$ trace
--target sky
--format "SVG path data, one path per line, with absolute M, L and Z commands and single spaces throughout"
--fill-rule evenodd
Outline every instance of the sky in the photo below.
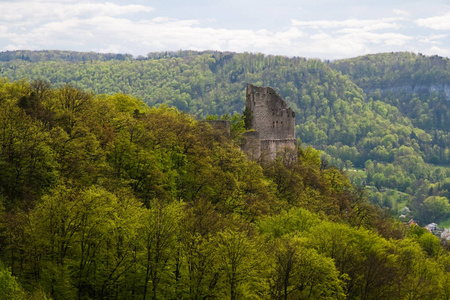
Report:
M 186 50 L 210 50 L 257 53 L 333 60 L 375 53 L 405 51 L 450 57 L 450 0 L 307 0 L 154 0 L 90 0 L 0 0 L 0 51 L 15 50 L 58 50 L 91 51 L 103 53 L 125 53 L 144 56 L 151 52 Z

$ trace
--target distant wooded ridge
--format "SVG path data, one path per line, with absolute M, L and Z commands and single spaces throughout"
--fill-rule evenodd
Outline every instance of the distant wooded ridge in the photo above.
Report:
M 295 112 L 296 136 L 305 144 L 312 145 L 322 151 L 323 161 L 342 169 L 355 170 L 348 173 L 355 184 L 368 187 L 369 196 L 373 202 L 398 214 L 406 203 L 410 207 L 414 218 L 422 222 L 432 221 L 422 206 L 426 197 L 435 196 L 450 198 L 450 176 L 448 167 L 450 163 L 450 86 L 450 64 L 448 58 L 403 52 L 373 54 L 348 59 L 332 61 L 258 54 L 211 51 L 181 51 L 150 53 L 145 57 L 134 57 L 128 54 L 106 54 L 64 51 L 11 51 L 0 53 L 0 76 L 13 80 L 44 80 L 59 88 L 67 84 L 95 94 L 106 94 L 125 93 L 141 99 L 150 106 L 167 105 L 201 118 L 209 116 L 223 117 L 242 114 L 245 104 L 245 86 L 248 82 L 260 86 L 269 86 L 275 89 Z M 446 220 L 447 213 L 440 220 Z
M 448 60 L 407 53 L 388 53 L 333 62 L 257 54 L 183 51 L 178 54 L 159 54 L 149 59 L 117 58 L 89 59 L 89 54 L 57 51 L 38 54 L 43 57 L 64 56 L 67 60 L 45 60 L 33 62 L 34 58 L 18 53 L 18 58 L 0 63 L 0 275 L 0 299 L 325 299 L 446 299 L 450 297 L 450 246 L 447 240 L 450 223 L 450 111 L 445 89 L 399 89 L 395 86 L 433 86 L 448 74 Z M 301 146 L 294 151 L 286 151 L 277 159 L 259 163 L 249 160 L 240 149 L 249 113 L 243 113 L 246 83 L 272 88 L 283 97 L 295 113 L 296 135 Z M 230 135 L 215 129 L 203 120 L 230 120 Z M 435 235 L 423 227 L 430 222 Z
M 33 299 L 125 299 L 375 299 L 445 299 L 450 295 L 449 246 L 424 228 L 399 221 L 377 202 L 370 203 L 363 188 L 352 185 L 346 174 L 331 165 L 312 147 L 284 150 L 277 159 L 257 162 L 248 159 L 239 146 L 246 125 L 242 115 L 221 116 L 230 120 L 230 135 L 168 105 L 150 107 L 130 95 L 94 95 L 68 85 L 54 87 L 44 80 L 10 82 L 2 78 L 0 87 L 0 299 L 26 300 Z M 402 209 L 403 216 L 426 219 L 446 218 L 450 205 L 446 196 L 427 196 L 420 208 Z M 413 147 L 401 146 L 398 150 L 400 160 L 418 159 Z

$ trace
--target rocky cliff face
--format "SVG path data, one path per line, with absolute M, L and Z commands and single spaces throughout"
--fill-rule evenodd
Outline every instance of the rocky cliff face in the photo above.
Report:
M 450 101 L 450 83 L 448 84 L 425 85 L 415 85 L 417 86 L 408 85 L 393 87 L 381 88 L 373 89 L 365 89 L 364 91 L 367 93 L 372 93 L 379 89 L 382 92 L 388 91 L 389 92 L 399 93 L 399 92 L 403 93 L 414 94 L 421 94 L 425 93 L 429 94 L 436 93 L 443 93 L 447 101 Z

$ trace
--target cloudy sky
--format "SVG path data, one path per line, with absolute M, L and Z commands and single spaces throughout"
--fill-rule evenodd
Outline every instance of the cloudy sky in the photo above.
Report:
M 0 51 L 27 49 L 34 50 L 49 49 L 123 53 L 146 56 L 148 52 L 177 50 L 184 49 L 247 52 L 327 59 L 336 59 L 381 52 L 405 51 L 450 57 L 450 0 L 261 0 L 90 0 L 0 0 Z

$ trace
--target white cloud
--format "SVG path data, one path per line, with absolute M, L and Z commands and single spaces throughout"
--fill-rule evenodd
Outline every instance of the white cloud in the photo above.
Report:
M 398 32 L 405 27 L 404 22 L 408 21 L 403 17 L 372 19 L 348 19 L 341 21 L 326 20 L 304 21 L 292 20 L 291 23 L 295 28 L 299 28 L 308 33 L 308 38 L 303 40 L 304 43 L 303 50 L 311 52 L 330 54 L 330 57 L 335 58 L 361 55 L 372 52 L 383 51 L 387 51 L 383 49 L 395 48 L 404 46 L 415 39 L 412 36 Z
M 107 45 L 107 47 L 103 48 L 96 49 L 96 52 L 103 53 L 125 53 L 129 52 L 129 49 L 126 48 L 121 45 L 113 44 L 111 45 Z
M 119 5 L 108 2 L 104 3 L 96 2 L 83 2 L 75 3 L 71 1 L 66 3 L 45 1 L 36 2 L 36 1 L 18 1 L 13 2 L 0 2 L 0 21 L 13 21 L 17 24 L 18 21 L 28 24 L 52 20 L 61 20 L 74 17 L 87 18 L 94 16 L 119 16 L 124 15 L 155 11 L 152 7 L 147 6 L 130 4 L 126 5 Z
M 431 35 L 420 39 L 419 41 L 422 43 L 431 44 L 442 44 L 442 39 L 446 38 L 448 36 L 445 34 L 431 34 Z
M 73 1 L 49 1 L 28 1 L 0 2 L 0 40 L 0 50 L 19 49 L 45 49 L 58 47 L 69 49 L 74 46 L 81 47 L 88 43 L 98 43 L 97 47 L 102 48 L 104 43 L 109 44 L 106 39 L 111 38 L 115 39 L 115 33 L 125 31 L 135 22 L 125 18 L 131 15 L 153 12 L 154 8 L 147 6 L 130 4 L 120 5 L 108 2 Z M 125 25 L 125 28 L 119 28 L 117 24 Z M 129 35 L 134 33 L 126 31 Z M 114 49 L 107 47 L 103 49 Z
M 400 18 L 384 18 L 380 19 L 368 19 L 364 20 L 360 19 L 349 19 L 341 21 L 326 20 L 306 21 L 292 20 L 291 23 L 293 26 L 313 28 L 316 29 L 321 28 L 325 29 L 338 28 L 360 28 L 364 27 L 369 28 L 373 28 L 372 30 L 378 29 L 393 28 L 398 28 L 398 25 L 394 22 L 402 19 Z
M 450 57 L 450 49 L 446 48 L 446 49 L 440 47 L 434 46 L 424 51 L 426 54 L 431 55 L 438 55 L 446 57 Z
M 277 32 L 275 35 L 276 38 L 281 42 L 287 43 L 289 44 L 294 40 L 306 37 L 307 35 L 306 33 L 302 31 L 295 27 L 291 27 L 284 31 Z
M 4 36 L 8 31 L 8 27 L 5 25 L 0 25 L 0 36 L 1 38 L 3 34 Z
M 284 28 L 274 30 L 270 28 L 242 29 L 230 29 L 220 25 L 223 20 L 221 15 L 209 15 L 202 19 L 190 18 L 187 12 L 185 18 L 178 19 L 170 15 L 157 14 L 154 8 L 146 5 L 124 4 L 96 1 L 53 0 L 23 1 L 0 2 L 0 50 L 27 49 L 66 49 L 84 51 L 116 52 L 144 55 L 148 52 L 185 49 L 202 50 L 206 49 L 241 52 L 245 51 L 294 56 L 318 57 L 332 59 L 354 56 L 383 51 L 412 50 L 414 43 L 420 44 L 436 45 L 445 39 L 446 35 L 433 33 L 414 36 L 414 32 L 408 33 L 409 29 L 417 24 L 424 27 L 430 28 L 438 23 L 434 18 L 420 19 L 415 23 L 408 18 L 408 12 L 396 9 L 390 10 L 396 17 L 391 17 L 362 19 L 350 18 L 339 21 L 333 20 L 323 20 L 303 21 L 295 19 L 289 20 Z M 443 48 L 432 48 L 445 53 Z
M 450 12 L 447 13 L 443 15 L 426 18 L 422 18 L 415 21 L 417 25 L 422 27 L 429 28 L 437 30 L 450 30 Z
M 408 12 L 403 10 L 397 9 L 393 9 L 393 13 L 399 16 L 404 17 L 409 17 L 412 15 Z

